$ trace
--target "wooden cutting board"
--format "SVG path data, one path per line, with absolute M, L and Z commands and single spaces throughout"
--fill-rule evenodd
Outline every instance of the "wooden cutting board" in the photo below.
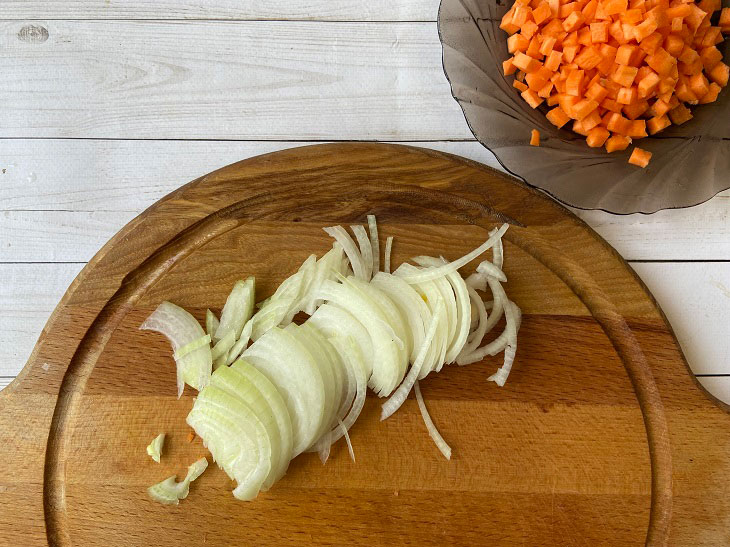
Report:
M 707 395 L 690 373 L 670 326 L 649 293 L 628 265 L 586 225 L 561 206 L 514 179 L 483 166 L 444 154 L 410 147 L 354 143 L 298 148 L 246 160 L 200 178 L 161 200 L 120 231 L 79 274 L 49 320 L 22 374 L 0 394 L 0 542 L 4 545 L 280 545 L 284 544 L 451 545 L 730 545 L 730 419 L 727 406 Z M 508 221 L 505 268 L 508 292 L 525 313 L 514 371 L 503 389 L 485 380 L 499 365 L 500 356 L 465 367 L 449 366 L 421 383 L 434 422 L 454 451 L 447 462 L 430 441 L 412 397 L 390 420 L 379 422 L 379 400 L 372 396 L 351 434 L 357 460 L 354 464 L 340 442 L 324 467 L 313 453 L 295 458 L 284 480 L 252 502 L 235 501 L 230 480 L 212 465 L 178 507 L 160 506 L 148 500 L 145 489 L 207 453 L 199 439 L 189 442 L 185 418 L 196 394 L 189 388 L 176 400 L 174 365 L 167 342 L 160 336 L 137 328 L 162 299 L 169 299 L 203 317 L 207 306 L 219 311 L 235 279 L 255 274 L 262 298 L 311 253 L 322 253 L 332 245 L 322 226 L 364 222 L 367 213 L 376 213 L 382 237 L 395 236 L 394 264 L 420 253 L 456 258 L 481 243 L 490 227 Z M 169 435 L 161 464 L 150 461 L 144 447 L 161 431 Z

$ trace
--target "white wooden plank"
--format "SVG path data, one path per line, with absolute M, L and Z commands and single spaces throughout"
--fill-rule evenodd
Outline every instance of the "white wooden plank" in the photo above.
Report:
M 279 140 L 291 139 L 442 140 L 473 138 L 456 102 L 452 99 L 441 65 L 441 48 L 435 23 L 212 22 L 48 21 L 43 25 L 50 37 L 40 44 L 19 39 L 23 21 L 0 23 L 0 73 L 0 115 L 3 137 L 186 138 Z
M 136 0 L 26 0 L 1 0 L 0 5 L 0 17 L 7 19 L 154 19 L 162 20 L 193 19 L 222 19 L 245 20 L 249 19 L 294 20 L 385 21 L 435 21 L 439 4 L 438 0 Z
M 727 318 L 730 305 L 730 264 L 706 263 L 670 263 L 666 264 L 633 264 L 662 306 L 675 330 L 693 371 L 700 374 L 730 374 L 730 340 L 727 336 Z M 81 264 L 45 264 L 0 264 L 0 331 L 6 334 L 5 343 L 0 346 L 0 376 L 11 376 L 17 374 L 27 358 L 46 320 L 72 280 L 81 268 Z
M 243 159 L 283 149 L 316 143 L 281 141 L 122 141 L 41 139 L 37 140 L 17 139 L 0 139 L 0 211 L 20 211 L 139 212 L 181 185 L 216 169 Z M 476 142 L 409 142 L 404 144 L 429 148 L 464 156 L 499 169 L 499 165 L 492 153 Z
M 25 363 L 46 321 L 69 285 L 82 268 L 84 264 L 0 264 L 0 330 L 3 334 L 3 342 L 0 346 L 0 377 L 17 375 Z
M 629 260 L 644 260 L 648 259 L 669 260 L 730 260 L 730 191 L 725 191 L 703 204 L 690 208 L 661 211 L 651 215 L 613 215 L 600 211 L 573 211 L 615 247 L 623 257 Z
M 647 285 L 657 300 L 672 325 L 693 372 L 697 374 L 730 374 L 730 336 L 728 336 L 728 318 L 730 314 L 730 263 L 633 263 L 633 267 Z

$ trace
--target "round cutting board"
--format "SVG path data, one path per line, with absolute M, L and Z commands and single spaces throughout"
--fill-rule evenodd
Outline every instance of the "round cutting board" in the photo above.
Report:
M 80 273 L 52 315 L 20 377 L 0 394 L 0 462 L 0 538 L 12 545 L 362 545 L 721 545 L 730 543 L 730 420 L 727 407 L 708 396 L 692 377 L 666 318 L 630 267 L 584 223 L 542 194 L 489 168 L 445 154 L 410 147 L 352 143 L 299 148 L 249 159 L 204 176 L 162 199 L 119 232 Z M 486 379 L 500 365 L 499 356 L 466 367 L 450 366 L 421 382 L 423 394 L 436 425 L 453 449 L 451 462 L 444 459 L 428 437 L 413 397 L 390 419 L 379 422 L 380 400 L 370 394 L 365 410 L 351 432 L 357 462 L 351 461 L 343 442 L 336 445 L 326 466 L 313 453 L 296 457 L 284 479 L 250 503 L 233 499 L 231 481 L 214 464 L 193 484 L 189 497 L 173 508 L 149 501 L 145 489 L 207 454 L 199 438 L 189 441 L 185 417 L 196 395 L 189 387 L 178 401 L 173 363 L 167 342 L 158 334 L 137 330 L 144 318 L 163 300 L 171 300 L 203 318 L 207 306 L 218 312 L 235 280 L 254 274 L 263 299 L 311 253 L 323 254 L 332 244 L 321 227 L 364 222 L 368 213 L 376 214 L 382 239 L 394 235 L 394 264 L 421 253 L 454 259 L 483 242 L 490 227 L 510 222 L 505 242 L 507 291 L 524 312 L 515 367 L 503 389 Z M 161 431 L 168 435 L 161 464 L 153 463 L 144 447 Z

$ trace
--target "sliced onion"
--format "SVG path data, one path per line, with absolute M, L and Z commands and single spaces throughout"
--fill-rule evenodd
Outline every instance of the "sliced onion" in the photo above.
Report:
M 516 336 L 520 326 L 521 316 L 521 311 L 513 302 L 509 302 L 505 307 L 505 315 L 507 322 L 506 332 L 508 341 L 504 351 L 504 362 L 497 372 L 487 379 L 493 381 L 501 387 L 503 387 L 508 377 L 512 367 L 516 353 L 517 345 L 517 341 Z
M 504 252 L 503 251 L 503 243 L 500 237 L 498 241 L 493 248 L 493 259 L 492 261 L 495 266 L 501 270 L 503 267 Z M 496 228 L 489 232 L 489 236 L 493 235 L 497 232 Z
M 462 257 L 454 261 L 439 267 L 412 273 L 408 275 L 401 273 L 405 281 L 412 284 L 438 279 L 450 272 L 456 271 L 463 266 L 467 264 L 494 246 L 497 242 L 507 230 L 509 225 L 504 223 L 499 229 L 480 246 Z M 395 274 L 398 275 L 398 269 Z
M 418 382 L 415 382 L 415 389 L 416 399 L 423 419 L 430 436 L 438 448 L 447 460 L 450 460 L 451 456 L 451 449 L 440 434 L 434 424 L 427 410 Z
M 262 336 L 243 353 L 242 357 L 256 368 L 274 384 L 281 394 L 286 404 L 292 422 L 293 438 L 293 457 L 307 449 L 316 439 L 324 417 L 325 400 L 322 375 L 317 364 L 313 362 L 308 352 L 292 335 L 279 328 L 272 328 Z
M 241 354 L 248 344 L 252 333 L 253 321 L 249 320 L 244 326 L 241 335 L 239 339 L 230 350 L 227 355 L 225 362 L 226 365 L 229 365 L 235 361 Z
M 393 236 L 389 236 L 386 240 L 383 271 L 387 273 L 391 273 L 391 257 L 393 240 Z
M 172 346 L 173 352 L 177 352 L 182 347 L 205 336 L 203 329 L 195 318 L 185 310 L 169 302 L 163 302 L 143 323 L 140 327 L 141 330 L 152 330 L 160 333 L 167 337 Z M 182 395 L 184 382 L 197 390 L 201 390 L 208 384 L 210 375 L 212 371 L 212 359 L 209 345 L 204 345 L 177 360 L 178 398 Z
M 376 217 L 370 213 L 367 217 L 371 247 L 371 252 L 373 260 L 373 264 L 372 271 L 373 275 L 380 270 L 380 249 Z
M 364 272 L 364 281 L 368 281 L 371 279 L 373 272 L 373 264 L 372 247 L 367 233 L 364 227 L 359 225 L 353 225 L 351 228 L 356 237 L 360 251 Z
M 342 247 L 349 261 L 355 276 L 360 279 L 366 280 L 365 270 L 360 253 L 352 239 L 345 229 L 340 226 L 333 226 L 335 227 L 324 228 L 324 231 L 338 242 Z
M 239 338 L 244 325 L 250 318 L 252 314 L 255 301 L 255 277 L 250 277 L 244 281 L 242 280 L 237 281 L 227 299 L 221 313 L 220 322 L 214 337 L 217 341 L 223 339 L 229 332 L 233 332 L 234 336 L 234 341 Z
M 186 476 L 182 481 L 178 483 L 174 475 L 155 485 L 148 488 L 148 493 L 151 498 L 161 503 L 171 505 L 178 505 L 180 499 L 186 498 L 189 492 L 189 485 L 203 473 L 207 467 L 208 463 L 206 458 L 202 458 L 189 466 Z
M 209 335 L 213 338 L 219 326 L 219 320 L 213 312 L 209 308 L 206 311 L 206 325 L 205 329 L 208 335 Z
M 476 328 L 462 349 L 457 359 L 457 364 L 465 364 L 460 361 L 461 355 L 468 355 L 478 348 L 486 333 L 487 323 L 487 314 L 486 307 L 481 298 L 473 287 L 467 285 L 467 289 L 471 300 L 477 312 L 477 321 Z
M 208 334 L 191 342 L 182 347 L 173 354 L 173 357 L 176 361 L 181 359 L 190 353 L 202 347 L 210 344 L 211 338 L 209 334 Z
M 342 421 L 343 420 L 338 420 L 339 426 L 346 441 L 348 448 L 349 454 L 353 462 L 356 462 L 353 448 L 349 434 L 347 429 Z
M 507 278 L 503 271 L 500 268 L 488 261 L 483 261 L 478 265 L 476 269 L 478 273 L 481 273 L 487 276 L 490 276 L 495 278 L 501 282 L 507 282 Z
M 156 462 L 159 463 L 161 458 L 161 454 L 166 434 L 161 433 L 148 445 L 146 450 L 148 455 Z

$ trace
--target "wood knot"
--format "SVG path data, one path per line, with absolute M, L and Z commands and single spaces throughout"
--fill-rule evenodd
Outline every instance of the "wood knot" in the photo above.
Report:
M 27 24 L 22 27 L 18 33 L 19 40 L 29 43 L 36 43 L 34 44 L 42 43 L 48 40 L 49 36 L 49 32 L 44 26 L 32 24 Z

